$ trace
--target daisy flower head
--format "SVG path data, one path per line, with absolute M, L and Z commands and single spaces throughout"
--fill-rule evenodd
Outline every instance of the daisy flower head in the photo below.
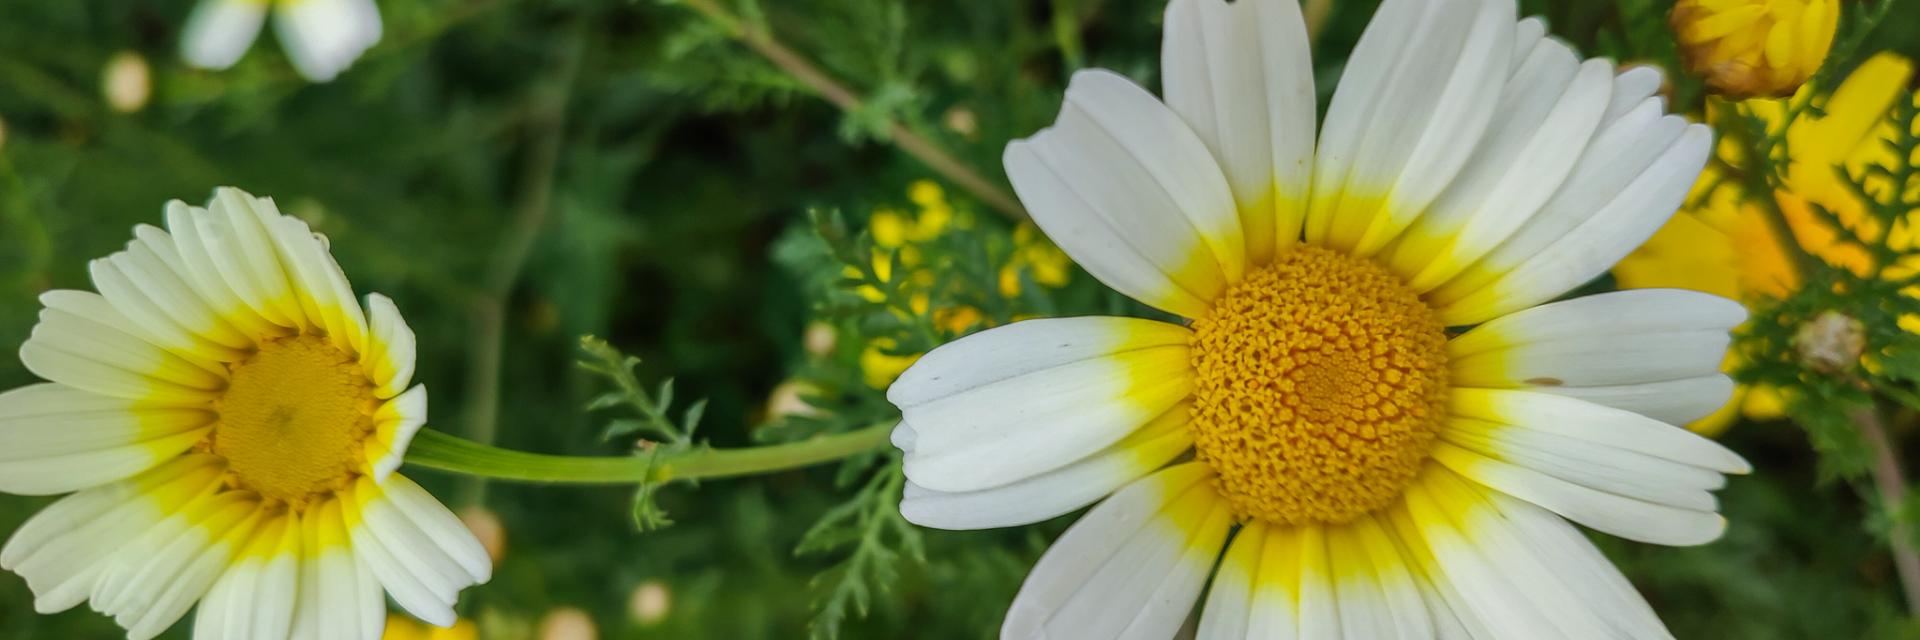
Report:
M 1166 10 L 1162 98 L 1107 70 L 1076 73 L 1054 126 L 1007 146 L 1004 165 L 1037 225 L 1103 284 L 1184 321 L 1088 317 L 1029 320 L 977 333 L 929 352 L 888 390 L 904 417 L 892 439 L 905 453 L 904 517 L 925 526 L 969 530 L 1036 523 L 1095 503 L 1034 566 L 1004 621 L 1004 638 L 1171 637 L 1198 606 L 1200 638 L 1668 638 L 1653 610 L 1572 523 L 1641 542 L 1688 546 L 1715 540 L 1726 527 L 1712 492 L 1749 465 L 1724 447 L 1677 426 L 1718 408 L 1733 386 L 1717 368 L 1744 310 L 1732 301 L 1697 292 L 1645 289 L 1550 302 L 1600 274 L 1659 228 L 1686 196 L 1712 145 L 1708 128 L 1665 113 L 1658 72 L 1580 57 L 1505 0 L 1386 0 L 1359 40 L 1319 131 L 1305 24 L 1291 0 L 1174 0 Z
M 1641 247 L 1615 265 L 1612 272 L 1620 288 L 1684 288 L 1752 302 L 1786 299 L 1804 286 L 1787 247 L 1793 246 L 1830 265 L 1862 276 L 1898 280 L 1920 273 L 1913 235 L 1901 229 L 1884 230 L 1869 212 L 1871 205 L 1834 168 L 1843 166 L 1850 175 L 1873 175 L 1874 170 L 1894 169 L 1904 161 L 1882 141 L 1898 137 L 1897 126 L 1886 117 L 1903 100 L 1920 107 L 1920 98 L 1907 88 L 1914 75 L 1914 63 L 1895 53 L 1880 53 L 1864 62 L 1826 96 L 1815 96 L 1812 87 L 1803 87 L 1792 100 L 1812 102 L 1818 97 L 1819 112 L 1789 119 L 1778 101 L 1751 101 L 1745 105 L 1773 131 L 1783 130 L 1790 153 L 1781 187 L 1771 194 L 1746 195 L 1726 168 L 1713 163 L 1701 174 L 1686 205 Z M 1723 408 L 1690 424 L 1694 430 L 1711 435 L 1726 429 L 1736 418 L 1770 419 L 1782 416 L 1785 401 L 1778 389 L 1757 385 L 1741 385 Z M 1864 241 L 1884 244 L 1902 256 L 1876 275 L 1866 248 L 1850 241 L 1819 215 L 1822 209 Z M 1781 238 L 1757 198 L 1772 197 L 1793 237 Z M 1722 144 L 1720 156 L 1726 167 L 1747 167 L 1746 155 L 1738 146 Z M 1729 372 L 1744 364 L 1738 349 L 1723 364 Z M 1904 321 L 1903 330 L 1920 331 L 1918 320 Z
M 360 305 L 324 239 L 265 199 L 223 187 L 205 209 L 174 201 L 166 206 L 167 230 L 141 225 L 125 250 L 89 264 L 96 291 L 59 290 L 45 293 L 39 322 L 19 351 L 24 366 L 47 382 L 0 393 L 0 491 L 28 495 L 68 494 L 31 518 L 0 549 L 0 566 L 24 577 L 42 614 L 62 611 L 86 602 L 124 627 L 129 638 L 151 638 L 166 630 L 197 604 L 194 638 L 377 638 L 386 622 L 386 594 L 412 615 L 441 626 L 452 625 L 457 591 L 489 579 L 492 566 L 484 548 L 448 509 L 395 469 L 426 416 L 426 390 L 413 384 L 416 339 L 391 300 L 373 293 Z
M 1733 98 L 1789 96 L 1819 69 L 1831 48 L 1840 17 L 1839 0 L 1678 0 L 1668 16 L 1682 61 L 1689 72 L 1700 77 L 1714 92 Z
M 191 65 L 211 69 L 226 69 L 236 63 L 252 45 L 272 8 L 274 26 L 290 61 L 302 76 L 314 82 L 329 82 L 380 40 L 383 25 L 373 0 L 201 0 L 190 15 L 182 34 L 181 53 Z

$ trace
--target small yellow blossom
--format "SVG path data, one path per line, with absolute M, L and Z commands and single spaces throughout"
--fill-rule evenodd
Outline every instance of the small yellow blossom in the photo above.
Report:
M 863 381 L 872 388 L 884 389 L 892 383 L 898 376 L 919 359 L 921 354 L 898 354 L 892 353 L 899 348 L 896 340 L 882 337 L 871 340 L 862 351 L 859 360 Z
M 1838 164 L 1857 174 L 1868 165 L 1887 165 L 1900 161 L 1880 141 L 1896 133 L 1884 117 L 1899 99 L 1914 99 L 1906 88 L 1914 70 L 1911 61 L 1884 53 L 1863 64 L 1824 101 L 1824 116 L 1802 115 L 1784 132 L 1791 155 L 1783 187 L 1772 195 L 1790 225 L 1795 244 L 1825 262 L 1867 276 L 1870 263 L 1862 247 L 1841 241 L 1837 231 L 1823 222 L 1813 206 L 1824 208 L 1870 241 L 1881 242 L 1910 255 L 1914 240 L 1903 225 L 1889 233 L 1877 228 L 1866 206 L 1833 169 Z M 1726 184 L 1725 170 L 1709 164 L 1684 208 L 1642 247 L 1612 270 L 1621 288 L 1677 287 L 1702 291 L 1740 300 L 1782 298 L 1800 287 L 1800 281 L 1783 244 L 1760 206 L 1745 199 L 1736 187 Z M 1741 414 L 1762 419 L 1779 416 L 1784 403 L 1774 389 L 1743 388 L 1719 411 L 1689 426 L 1708 435 L 1720 432 Z M 1785 118 L 1780 101 L 1753 101 L 1745 105 L 1776 128 Z M 1893 266 L 1883 277 L 1898 277 L 1920 271 L 1920 262 L 1908 261 Z M 1739 167 L 1743 153 L 1731 144 L 1720 151 L 1723 162 Z M 1738 350 L 1730 352 L 1724 368 L 1731 372 L 1742 364 Z M 1920 327 L 1920 319 L 1902 320 L 1901 326 L 1911 331 Z
M 1067 284 L 1072 263 L 1068 257 L 1031 223 L 1022 223 L 1013 232 L 1014 249 L 1007 263 L 999 272 L 999 290 L 1002 295 L 1010 298 L 1019 296 L 1021 292 L 1021 275 L 1023 271 L 1028 272 L 1033 281 L 1045 287 L 1056 288 Z
M 1677 39 L 1681 56 L 1689 72 L 1703 79 L 1715 92 L 1735 98 L 1790 95 L 1816 71 L 1826 58 L 1836 30 L 1839 14 L 1838 0 L 1679 0 L 1670 14 L 1670 22 Z
M 452 627 L 444 628 L 435 627 L 401 614 L 389 614 L 383 635 L 383 640 L 476 640 L 479 636 L 477 627 L 471 620 L 459 619 Z
M 937 265 L 927 264 L 926 246 L 952 230 L 973 228 L 972 219 L 964 212 L 955 209 L 940 186 L 931 180 L 919 180 L 908 186 L 907 195 L 914 208 L 910 214 L 894 208 L 879 208 L 868 218 L 869 231 L 874 243 L 870 270 L 879 281 L 891 284 L 901 277 L 900 290 L 905 294 L 906 308 L 900 315 L 929 316 L 935 329 L 948 334 L 962 334 L 990 321 L 980 309 L 970 306 L 934 307 L 936 287 L 940 281 Z M 1067 284 L 1072 266 L 1070 259 L 1030 223 L 1022 223 L 1012 232 L 1013 248 L 997 274 L 997 293 L 1009 298 L 1021 295 L 1022 274 L 1043 287 L 1056 288 Z M 870 341 L 861 351 L 860 364 L 864 382 L 876 388 L 884 388 L 917 359 L 920 354 L 895 354 L 899 344 L 886 338 Z M 873 285 L 862 285 L 853 291 L 872 304 L 887 301 L 887 293 Z M 860 277 L 860 269 L 850 265 L 842 272 L 848 277 Z

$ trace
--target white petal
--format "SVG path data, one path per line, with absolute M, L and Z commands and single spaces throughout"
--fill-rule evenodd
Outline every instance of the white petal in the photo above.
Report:
M 215 372 L 134 335 L 125 328 L 129 322 L 97 294 L 75 291 L 54 291 L 41 295 L 45 307 L 28 341 L 21 348 L 21 360 L 33 373 L 51 381 L 106 395 L 186 406 L 202 405 L 226 386 L 225 372 Z
M 180 312 L 170 312 L 160 298 L 173 292 L 167 286 L 185 287 L 176 279 L 170 283 L 156 283 L 157 295 L 150 295 L 133 274 L 143 271 L 130 251 L 123 251 L 107 258 L 95 260 L 89 263 L 91 278 L 103 299 L 128 322 L 122 328 L 136 336 L 205 368 L 212 368 L 219 363 L 238 361 L 245 357 L 245 352 L 209 341 L 200 333 L 204 328 L 187 326 L 176 318 L 194 312 L 194 307 L 190 306 Z M 142 272 L 139 279 L 152 282 L 171 277 L 160 266 L 159 278 Z M 199 303 L 196 299 L 187 305 Z
M 217 219 L 205 209 L 189 206 L 177 200 L 168 202 L 166 210 L 168 233 L 173 242 L 181 273 L 212 310 L 255 342 L 292 333 L 287 325 L 274 322 L 256 309 L 252 281 L 230 253 L 233 249 L 231 234 L 221 234 L 223 217 Z M 203 222 L 214 234 L 211 240 L 202 230 Z
M 202 0 L 189 15 L 181 37 L 181 52 L 190 64 L 203 68 L 224 69 L 233 65 L 247 50 L 257 36 L 265 17 L 267 5 L 256 0 Z
M 377 9 L 371 0 L 303 0 L 279 5 L 274 20 L 275 29 L 292 63 L 303 76 L 315 82 L 329 82 L 381 38 L 382 26 Z
M 1514 51 L 1511 61 L 1511 66 L 1516 69 L 1521 66 L 1528 56 L 1540 43 L 1546 34 L 1546 26 L 1543 20 L 1535 15 L 1520 20 L 1515 24 Z
M 427 394 L 425 386 L 418 386 L 384 403 L 374 416 L 375 428 L 372 439 L 365 444 L 365 452 L 368 457 L 373 478 L 377 482 L 383 482 L 404 462 L 404 455 L 414 437 L 427 421 Z
M 1513 51 L 1515 8 L 1510 0 L 1405 0 L 1382 5 L 1360 39 L 1330 105 L 1316 157 L 1312 202 L 1305 230 L 1307 241 L 1368 256 L 1387 244 L 1417 218 L 1455 177 L 1491 122 Z
M 1142 302 L 1189 318 L 1205 313 L 1206 305 L 1227 283 L 1238 280 L 1245 267 L 1245 242 L 1230 187 L 1204 143 L 1171 110 L 1139 86 L 1111 72 L 1092 70 L 1074 74 L 1055 125 L 1007 146 L 1003 159 L 1011 182 L 1037 224 L 1054 242 L 1103 283 Z
M 1740 474 L 1750 472 L 1751 466 L 1737 454 L 1710 439 L 1632 412 L 1610 408 L 1573 398 L 1531 391 L 1458 388 L 1452 391 L 1451 411 L 1453 416 L 1533 429 L 1653 456 L 1723 473 Z
M 1471 549 L 1454 550 L 1452 545 L 1443 545 L 1460 565 L 1479 561 L 1500 574 L 1517 593 L 1502 594 L 1552 621 L 1561 633 L 1543 637 L 1576 637 L 1671 638 L 1655 617 L 1638 598 L 1611 567 L 1595 567 L 1592 563 L 1607 563 L 1580 534 L 1554 516 L 1522 502 L 1474 486 L 1445 471 L 1432 474 L 1417 490 L 1409 492 L 1409 506 L 1419 509 L 1422 505 L 1445 512 L 1446 524 L 1431 521 L 1420 526 L 1428 531 L 1454 526 Z M 1470 600 L 1471 606 L 1485 610 L 1497 610 L 1494 604 L 1477 601 Z M 1513 518 L 1528 518 L 1524 524 Z
M 1596 128 L 1611 85 L 1611 64 L 1601 59 L 1580 64 L 1572 51 L 1558 42 L 1543 39 L 1516 69 L 1495 109 L 1499 116 L 1456 179 L 1400 240 L 1388 262 L 1397 273 L 1409 274 L 1408 285 L 1423 292 L 1459 273 L 1506 239 L 1544 204 L 1569 174 Z
M 366 335 L 368 331 L 366 315 L 355 299 L 353 292 L 343 272 L 321 239 L 300 219 L 280 214 L 271 198 L 258 198 L 254 205 L 278 250 L 306 315 L 322 327 L 335 347 L 350 353 L 365 353 Z
M 1572 397 L 1601 405 L 1634 412 L 1674 425 L 1686 425 L 1709 415 L 1721 407 L 1732 394 L 1735 387 L 1733 381 L 1725 375 L 1713 375 L 1658 382 L 1610 386 L 1580 387 L 1537 387 L 1539 391 Z
M 1613 122 L 1643 102 L 1659 93 L 1665 80 L 1658 66 L 1642 65 L 1623 69 L 1614 79 L 1614 91 L 1602 120 L 1603 124 Z
M 939 347 L 919 360 L 889 389 L 889 400 L 901 408 L 905 421 L 913 426 L 914 444 L 905 461 L 907 477 L 925 488 L 949 492 L 973 491 L 1006 485 L 1071 463 L 1106 448 L 1175 405 L 1190 393 L 1187 341 L 1190 333 L 1182 327 L 1148 320 L 1091 317 L 1031 320 L 985 331 Z
M 39 384 L 0 394 L 0 437 L 10 445 L 0 453 L 0 490 L 18 494 L 37 495 L 57 494 L 104 484 L 139 473 L 174 457 L 200 441 L 210 429 L 215 416 L 204 409 L 137 408 L 128 402 L 55 384 Z
M 1693 546 L 1717 540 L 1725 529 L 1725 519 L 1710 510 L 1698 510 L 1671 506 L 1623 496 L 1563 480 L 1529 468 L 1492 459 L 1443 442 L 1434 446 L 1433 459 L 1460 474 L 1484 485 L 1529 501 L 1584 525 L 1609 534 L 1641 542 L 1674 546 Z
M 222 538 L 236 526 L 249 526 L 260 507 L 250 493 L 204 494 L 113 552 L 89 599 L 92 608 L 114 618 L 117 623 L 128 629 L 129 639 L 145 640 L 156 636 L 180 618 L 211 585 L 231 552 L 231 546 L 222 543 Z
M 1370 516 L 1364 516 L 1349 525 L 1328 529 L 1327 545 L 1344 635 L 1351 640 L 1384 639 L 1398 638 L 1404 640 L 1431 639 L 1434 634 L 1431 618 L 1422 599 L 1413 575 L 1389 534 Z
M 411 382 L 415 367 L 415 335 L 391 300 L 381 294 L 370 294 L 367 299 L 370 316 L 370 338 L 367 349 L 362 355 L 362 365 L 376 385 L 376 396 L 389 399 L 404 390 Z
M 1482 456 L 1535 471 L 1590 488 L 1631 498 L 1697 511 L 1716 511 L 1718 504 L 1710 492 L 1725 486 L 1724 476 L 1717 472 L 1584 440 L 1522 427 L 1512 427 L 1465 419 L 1454 419 L 1442 431 L 1442 438 L 1447 442 Z
M 280 326 L 304 330 L 314 326 L 315 320 L 307 316 L 294 293 L 272 234 L 268 231 L 264 208 L 277 218 L 277 210 L 270 204 L 235 187 L 217 187 L 205 215 L 196 215 L 197 228 L 213 262 L 243 300 L 264 317 Z
M 244 640 L 250 638 L 287 638 L 296 594 L 297 568 L 300 545 L 300 526 L 297 514 L 284 514 L 263 520 L 239 548 L 238 553 L 230 568 L 216 581 L 201 602 L 194 624 L 194 640 Z
M 127 481 L 81 491 L 58 501 L 26 521 L 0 552 L 0 565 L 21 575 L 35 594 L 35 609 L 43 614 L 65 610 L 83 602 L 98 586 L 116 553 L 180 508 L 189 499 L 210 490 L 222 471 L 203 456 L 189 456 Z
M 377 585 L 367 584 L 361 577 L 360 539 L 347 544 L 348 528 L 343 515 L 343 502 L 352 501 L 350 496 L 310 507 L 301 524 L 302 549 L 299 558 L 297 597 L 294 607 L 289 637 L 296 639 L 325 640 L 335 638 L 359 638 L 371 640 L 364 617 L 379 617 L 382 612 L 366 609 L 370 594 L 360 592 L 365 587 L 377 594 Z
M 165 572 L 173 574 L 166 584 L 150 601 L 140 600 L 115 616 L 116 621 L 128 629 L 129 638 L 146 639 L 158 636 L 182 617 L 196 604 L 226 570 L 240 543 L 247 539 L 263 516 L 258 504 L 250 500 L 242 500 L 198 525 L 194 536 L 185 536 L 161 552 L 162 557 L 177 553 L 187 554 L 185 563 Z M 209 537 L 205 542 L 196 539 L 200 534 Z
M 1204 141 L 1228 179 L 1238 207 L 1250 262 L 1261 265 L 1270 259 L 1276 247 L 1284 248 L 1298 241 L 1309 189 L 1317 108 L 1307 34 L 1298 4 L 1290 0 L 1242 0 L 1229 4 L 1220 0 L 1175 0 L 1167 7 L 1162 55 L 1162 72 L 1167 105 Z
M 1548 573 L 1560 577 L 1565 585 L 1576 593 L 1580 601 L 1595 609 L 1599 618 L 1607 622 L 1628 637 L 1671 639 L 1671 635 L 1651 608 L 1615 566 L 1582 534 L 1564 520 L 1548 511 L 1516 498 L 1493 492 L 1486 496 L 1498 508 L 1517 538 L 1525 542 L 1532 552 L 1532 556 L 1546 566 Z
M 1006 527 L 1035 523 L 1076 510 L 1161 467 L 1192 447 L 1192 440 L 1186 425 L 1187 409 L 1178 406 L 1121 441 L 1100 452 L 1066 466 L 1006 485 L 974 492 L 950 493 L 927 489 L 909 481 L 900 508 L 903 517 L 920 526 L 961 530 Z
M 417 530 L 404 530 L 395 525 L 391 518 L 382 521 L 386 526 L 372 526 L 356 508 L 355 521 L 347 524 L 346 529 L 352 541 L 352 551 L 363 560 L 397 604 L 416 617 L 442 627 L 452 625 L 457 618 L 451 607 L 464 581 L 442 572 L 444 567 L 436 569 L 436 559 L 413 555 L 417 552 L 441 553 L 439 559 L 446 560 L 445 554 L 430 546 L 414 547 L 423 542 Z M 378 497 L 370 498 L 355 496 L 362 500 L 385 500 Z M 362 494 L 361 486 L 353 493 Z
M 484 547 L 471 531 L 450 510 L 422 488 L 404 476 L 396 475 L 379 485 L 387 499 L 391 500 L 395 509 L 430 539 L 434 545 L 461 566 L 472 584 L 486 583 L 492 576 L 491 560 Z
M 179 251 L 179 243 L 170 232 L 145 224 L 135 227 L 136 238 L 128 244 L 128 250 L 112 258 L 140 294 L 148 297 L 180 325 L 195 332 L 206 340 L 225 348 L 243 352 L 256 347 L 255 339 L 248 331 L 228 318 L 199 290 L 193 275 Z
M 1712 145 L 1711 131 L 1703 125 L 1689 125 L 1676 116 L 1659 117 L 1657 104 L 1646 103 L 1600 131 L 1567 180 L 1548 203 L 1505 242 L 1472 267 L 1427 295 L 1449 325 L 1473 324 L 1544 302 L 1596 277 L 1652 235 L 1679 206 L 1701 170 Z
M 1209 473 L 1203 464 L 1193 463 L 1165 471 L 1133 483 L 1093 510 L 1058 539 L 1032 570 L 1010 609 L 1002 629 L 1002 638 L 1088 637 L 1115 638 L 1168 638 L 1184 623 L 1224 543 L 1232 520 L 1230 509 L 1203 483 Z
M 1251 624 L 1256 607 L 1253 590 L 1262 583 L 1260 572 L 1262 553 L 1268 536 L 1265 523 L 1254 521 L 1243 525 L 1233 538 L 1210 584 L 1196 636 L 1197 640 L 1242 640 L 1248 638 L 1295 638 L 1295 626 L 1291 624 L 1291 601 L 1277 603 L 1289 622 L 1281 628 L 1254 633 Z M 1276 604 L 1260 603 L 1262 608 Z
M 1406 490 L 1403 507 L 1390 510 L 1389 516 L 1400 539 L 1410 548 L 1419 548 L 1426 575 L 1458 599 L 1452 610 L 1482 631 L 1475 637 L 1498 638 L 1574 638 L 1607 637 L 1605 624 L 1562 587 L 1537 561 L 1526 555 L 1524 544 L 1488 519 L 1491 509 L 1469 484 L 1443 470 L 1431 469 Z
M 1658 382 L 1717 374 L 1730 340 L 1729 331 L 1747 318 L 1740 304 L 1708 294 L 1674 289 L 1639 289 L 1600 294 L 1526 309 L 1486 323 L 1449 342 L 1448 351 L 1451 385 L 1478 387 L 1588 387 Z

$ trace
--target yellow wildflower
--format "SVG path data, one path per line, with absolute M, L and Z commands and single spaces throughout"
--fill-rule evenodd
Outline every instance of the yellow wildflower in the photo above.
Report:
M 459 619 L 452 627 L 444 628 L 435 627 L 400 614 L 389 614 L 383 635 L 384 640 L 476 640 L 479 636 L 477 628 L 471 620 Z
M 863 381 L 872 388 L 883 389 L 890 385 L 900 374 L 917 361 L 921 354 L 896 354 L 892 352 L 898 348 L 898 342 L 890 338 L 881 337 L 871 340 L 862 350 L 859 360 Z
M 1066 285 L 1072 263 L 1068 257 L 1031 223 L 1021 223 L 1012 234 L 1014 247 L 1007 264 L 1002 267 L 999 273 L 999 290 L 1003 296 L 1011 298 L 1021 294 L 1021 275 L 1023 271 L 1029 273 L 1033 281 L 1043 286 L 1055 288 Z
M 1791 157 L 1782 189 L 1772 194 L 1790 226 L 1796 245 L 1830 264 L 1868 275 L 1869 261 L 1861 247 L 1839 241 L 1838 232 L 1823 222 L 1813 207 L 1825 208 L 1865 238 L 1904 251 L 1914 246 L 1905 224 L 1889 233 L 1878 228 L 1863 204 L 1833 168 L 1839 164 L 1856 173 L 1868 165 L 1899 162 L 1880 141 L 1895 134 L 1885 116 L 1898 99 L 1912 99 L 1905 87 L 1913 74 L 1912 62 L 1893 54 L 1881 54 L 1862 65 L 1824 103 L 1824 116 L 1800 116 L 1785 133 Z M 1783 245 L 1761 208 L 1724 183 L 1725 171 L 1711 164 L 1684 208 L 1646 244 L 1616 266 L 1613 272 L 1621 288 L 1678 287 L 1744 300 L 1785 297 L 1801 285 Z M 1710 435 L 1720 432 L 1740 414 L 1762 419 L 1779 415 L 1782 402 L 1776 390 L 1743 388 L 1719 411 L 1690 425 L 1696 431 Z M 1776 128 L 1784 119 L 1782 102 L 1753 101 L 1745 105 Z M 1920 270 L 1920 263 L 1902 263 L 1882 276 L 1895 277 Z M 1738 165 L 1738 149 L 1722 148 L 1721 159 Z M 1730 353 L 1725 368 L 1730 371 L 1740 366 L 1738 351 Z M 1920 318 L 1901 325 L 1920 329 Z
M 1826 58 L 1836 30 L 1839 15 L 1838 0 L 1679 0 L 1670 14 L 1670 23 L 1677 39 L 1681 56 L 1689 72 L 1702 78 L 1716 92 L 1735 98 L 1790 95 L 1818 69 Z
M 955 209 L 938 183 L 921 179 L 908 186 L 907 195 L 914 208 L 911 214 L 892 208 L 877 209 L 869 218 L 869 231 L 875 243 L 870 266 L 875 277 L 887 284 L 904 277 L 901 290 L 906 296 L 907 309 L 901 315 L 930 316 L 935 329 L 948 334 L 962 334 L 988 321 L 984 312 L 969 305 L 934 307 L 938 265 L 927 264 L 925 246 L 952 230 L 972 228 L 972 220 L 966 213 Z M 1068 257 L 1030 223 L 1022 223 L 1012 232 L 1013 248 L 997 275 L 999 294 L 1010 298 L 1020 295 L 1023 272 L 1040 286 L 1054 288 L 1067 284 L 1072 264 Z M 888 338 L 870 341 L 861 351 L 860 362 L 864 382 L 876 388 L 885 387 L 918 358 L 918 354 L 894 355 L 898 343 Z M 880 303 L 887 299 L 886 293 L 871 284 L 856 288 L 856 293 L 869 302 Z M 844 270 L 848 277 L 859 277 L 859 269 L 850 265 Z

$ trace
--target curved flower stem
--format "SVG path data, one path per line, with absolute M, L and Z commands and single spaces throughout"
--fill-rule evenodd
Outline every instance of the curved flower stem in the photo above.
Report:
M 623 456 L 563 456 L 520 452 L 487 445 L 434 430 L 419 431 L 410 446 L 405 461 L 417 466 L 490 479 L 540 483 L 592 484 L 626 484 L 719 478 L 760 474 L 799 468 L 830 462 L 874 449 L 886 443 L 894 423 L 881 423 L 851 432 L 774 445 L 729 449 L 694 449 L 675 454 Z
M 865 98 L 824 72 L 809 60 L 780 41 L 768 30 L 748 23 L 713 0 L 681 0 L 682 4 L 696 11 L 726 30 L 729 35 L 744 44 L 829 102 L 847 113 L 858 113 L 866 106 Z M 946 151 L 931 140 L 898 121 L 889 121 L 885 129 L 888 139 L 901 149 L 1001 213 L 1016 221 L 1028 219 L 1028 213 L 1010 193 Z
M 1907 480 L 1878 409 L 1869 407 L 1853 411 L 1850 415 L 1874 455 L 1872 474 L 1879 497 L 1888 510 L 1900 509 L 1906 502 Z M 1913 530 L 1896 516 L 1890 537 L 1896 572 L 1901 581 L 1910 616 L 1920 616 L 1920 557 L 1913 545 Z

